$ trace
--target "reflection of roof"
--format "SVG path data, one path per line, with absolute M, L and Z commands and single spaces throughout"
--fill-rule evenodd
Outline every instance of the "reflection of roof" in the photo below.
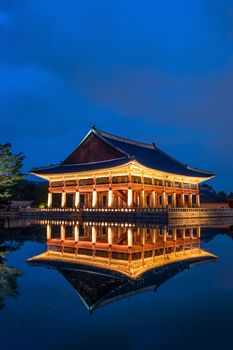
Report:
M 165 265 L 158 268 L 147 271 L 139 277 L 135 279 L 129 278 L 114 271 L 88 266 L 84 266 L 72 264 L 65 262 L 48 260 L 46 261 L 37 261 L 51 267 L 57 269 L 74 288 L 77 292 L 88 309 L 88 310 L 92 312 L 98 308 L 125 297 L 133 295 L 137 293 L 149 290 L 155 290 L 162 284 L 177 274 L 191 267 L 191 266 L 213 260 L 215 258 L 213 255 L 209 255 L 176 262 Z
M 180 175 L 206 178 L 214 176 L 213 172 L 208 172 L 192 168 L 176 160 L 163 152 L 153 144 L 147 144 L 122 138 L 99 130 L 93 127 L 86 136 L 76 150 L 77 152 L 79 148 L 90 135 L 94 135 L 117 152 L 122 155 L 116 159 L 94 162 L 75 164 L 67 164 L 65 161 L 57 165 L 43 168 L 33 169 L 30 171 L 40 175 L 83 171 L 104 168 L 113 167 L 119 165 L 125 164 L 131 160 L 134 159 L 143 165 L 147 167 L 161 171 Z

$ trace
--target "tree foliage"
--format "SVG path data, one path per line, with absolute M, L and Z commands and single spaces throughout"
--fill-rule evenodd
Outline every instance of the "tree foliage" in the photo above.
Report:
M 26 176 L 21 173 L 22 163 L 23 165 L 24 156 L 22 153 L 14 154 L 12 151 L 12 147 L 10 143 L 5 143 L 7 144 L 0 145 L 0 199 L 9 199 L 12 194 L 12 187 Z

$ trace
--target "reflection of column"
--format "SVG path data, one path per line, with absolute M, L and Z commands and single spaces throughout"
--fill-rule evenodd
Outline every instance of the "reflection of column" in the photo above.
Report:
M 177 232 L 176 228 L 173 228 L 172 231 L 172 236 L 174 241 L 178 240 L 177 239 Z
M 66 192 L 62 192 L 61 199 L 61 206 L 63 209 L 66 205 Z
M 92 244 L 96 244 L 97 231 L 96 226 L 92 226 Z
M 75 193 L 75 207 L 78 208 L 80 207 L 80 193 L 81 192 L 77 191 Z
M 172 194 L 172 207 L 176 208 L 174 207 L 178 206 L 176 204 L 176 194 L 174 191 Z
M 51 238 L 51 224 L 47 224 L 47 240 L 50 240 Z
M 189 206 L 191 209 L 192 205 L 192 194 L 189 194 Z
M 113 205 L 113 191 L 110 189 L 109 188 L 108 195 L 108 206 L 110 209 Z
M 185 240 L 186 231 L 184 227 L 181 231 L 182 239 Z
M 132 189 L 128 189 L 127 204 L 127 205 L 130 209 L 133 205 L 133 190 Z
M 62 224 L 60 228 L 60 237 L 63 242 L 65 239 L 66 229 L 64 224 Z
M 152 231 L 152 243 L 155 244 L 157 239 L 157 229 L 154 228 Z
M 193 239 L 193 228 L 191 228 L 190 227 L 189 232 L 190 239 Z
M 48 192 L 48 200 L 47 204 L 48 208 L 52 208 L 52 193 L 50 192 Z
M 167 229 L 165 228 L 162 229 L 162 235 L 163 241 L 165 244 L 167 237 Z
M 132 247 L 133 243 L 133 229 L 130 227 L 128 227 L 127 231 L 127 235 L 128 247 Z
M 200 195 L 198 194 L 196 194 L 196 207 L 200 207 Z
M 142 231 L 141 240 L 141 244 L 144 246 L 146 242 L 146 237 L 147 229 L 143 228 Z
M 122 236 L 121 235 L 122 230 L 120 224 L 117 228 L 117 237 L 118 239 Z
M 79 240 L 79 226 L 76 224 L 74 227 L 74 238 L 76 244 Z
M 97 194 L 96 190 L 93 190 L 92 195 L 92 207 L 95 208 L 97 204 Z
M 108 245 L 112 245 L 113 235 L 113 229 L 110 225 L 108 228 Z

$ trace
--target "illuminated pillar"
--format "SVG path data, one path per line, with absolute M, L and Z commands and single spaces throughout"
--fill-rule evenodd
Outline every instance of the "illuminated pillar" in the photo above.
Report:
M 80 207 L 80 193 L 81 192 L 77 191 L 75 193 L 75 207 L 78 208 Z
M 60 228 L 60 237 L 63 242 L 65 239 L 66 229 L 64 224 L 62 224 Z
M 66 192 L 62 192 L 61 197 L 61 206 L 63 209 L 66 205 Z
M 50 240 L 51 238 L 51 224 L 47 224 L 47 240 Z
M 92 207 L 95 208 L 97 204 L 97 194 L 96 190 L 93 190 L 92 195 Z
M 183 192 L 181 195 L 181 207 L 183 208 L 185 204 L 185 196 Z
M 113 191 L 110 189 L 109 188 L 108 195 L 108 206 L 110 209 L 113 205 Z
M 76 244 L 79 240 L 79 227 L 77 223 L 74 227 L 74 238 Z
M 189 194 L 189 207 L 192 208 L 192 194 Z
M 197 236 L 200 240 L 201 234 L 201 228 L 199 227 L 197 227 Z
M 48 200 L 47 204 L 48 208 L 52 208 L 52 193 L 50 192 L 48 192 Z
M 152 208 L 156 208 L 157 206 L 157 202 L 158 198 L 157 197 L 157 193 L 153 190 L 151 194 L 152 206 Z
M 198 207 L 199 209 L 200 205 L 200 195 L 198 194 L 196 194 L 196 207 Z
M 167 202 L 167 196 L 165 190 L 162 194 L 162 208 L 166 208 Z
M 113 235 L 113 229 L 110 225 L 108 228 L 108 245 L 112 245 Z
M 127 204 L 127 205 L 130 209 L 133 205 L 133 190 L 132 189 L 128 189 Z
M 140 207 L 143 208 L 145 207 L 145 191 L 143 190 L 141 190 L 140 195 Z
M 92 226 L 92 244 L 96 244 L 97 231 L 96 226 Z
M 128 227 L 127 231 L 127 235 L 128 247 L 132 247 L 133 243 L 133 229 L 130 227 Z
M 172 206 L 174 209 L 177 205 L 176 204 L 176 194 L 174 191 L 172 194 Z

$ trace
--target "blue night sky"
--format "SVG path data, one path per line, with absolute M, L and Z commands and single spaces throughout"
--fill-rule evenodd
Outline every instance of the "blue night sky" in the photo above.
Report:
M 155 142 L 158 147 L 191 166 L 215 171 L 218 177 L 210 182 L 217 190 L 233 190 L 233 163 L 232 159 L 233 137 L 233 0 L 153 0 L 149 1 L 105 0 L 53 0 L 0 0 L 0 143 L 11 142 L 15 152 L 23 151 L 26 155 L 24 171 L 28 171 L 31 167 L 54 164 L 64 159 L 76 146 L 93 124 L 98 128 L 126 137 L 148 142 Z

